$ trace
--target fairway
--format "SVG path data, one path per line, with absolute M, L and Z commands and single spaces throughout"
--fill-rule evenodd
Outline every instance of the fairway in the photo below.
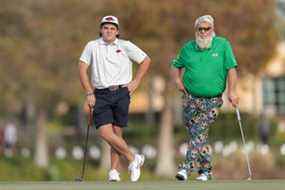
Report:
M 153 182 L 140 182 L 136 183 L 124 182 L 117 183 L 97 182 L 84 182 L 80 183 L 72 182 L 4 182 L 0 183 L 0 190 L 96 190 L 94 189 L 103 190 L 224 190 L 222 189 L 229 190 L 285 190 L 285 180 L 263 180 L 241 181 L 226 181 L 214 180 L 212 181 L 203 183 L 201 182 L 188 181 L 188 182 L 167 181 Z

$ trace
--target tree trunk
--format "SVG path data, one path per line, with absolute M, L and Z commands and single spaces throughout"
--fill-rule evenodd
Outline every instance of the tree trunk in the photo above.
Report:
M 154 102 L 153 104 L 153 95 L 154 97 L 153 90 L 154 92 L 153 83 L 153 77 L 150 77 L 149 81 L 148 82 L 148 89 L 147 91 L 149 103 L 148 109 L 146 113 L 146 122 L 147 126 L 153 126 L 155 122 L 155 114 L 153 106 Z
M 35 122 L 35 118 L 36 112 L 34 103 L 31 99 L 30 97 L 29 99 L 25 101 L 24 112 L 24 122 L 25 128 L 30 128 L 28 127 L 34 126 Z
M 23 145 L 24 147 L 35 143 L 33 142 L 36 132 L 35 134 L 35 130 L 36 112 L 34 102 L 31 101 L 31 99 L 29 99 L 25 101 L 25 102 L 23 110 L 23 118 L 22 122 L 23 124 L 23 128 L 19 136 L 21 143 L 22 147 Z
M 43 168 L 47 168 L 48 166 L 48 153 L 47 138 L 46 119 L 46 113 L 44 110 L 40 110 L 38 114 L 36 126 L 36 133 L 35 152 L 35 159 L 34 157 L 35 163 L 36 165 Z
M 160 176 L 167 177 L 172 177 L 175 173 L 174 149 L 174 145 L 173 142 L 174 138 L 173 133 L 173 116 L 171 106 L 171 98 L 166 97 L 165 101 L 165 105 L 162 114 L 160 127 L 160 131 L 158 145 L 158 157 L 156 169 L 156 174 Z

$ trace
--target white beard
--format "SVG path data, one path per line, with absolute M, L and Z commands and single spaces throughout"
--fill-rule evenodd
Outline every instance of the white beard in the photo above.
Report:
M 207 49 L 211 46 L 213 37 L 215 36 L 214 32 L 213 35 L 208 36 L 210 37 L 203 38 L 197 33 L 195 34 L 196 38 L 196 42 L 199 48 L 202 49 Z

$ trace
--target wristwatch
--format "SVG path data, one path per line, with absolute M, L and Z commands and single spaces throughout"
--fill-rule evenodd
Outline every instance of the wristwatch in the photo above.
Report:
M 90 92 L 86 93 L 86 96 L 94 95 L 94 93 L 93 92 Z

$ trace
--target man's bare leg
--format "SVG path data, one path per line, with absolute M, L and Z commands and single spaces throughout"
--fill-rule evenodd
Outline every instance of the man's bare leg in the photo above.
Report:
M 118 171 L 120 164 L 120 156 L 119 152 L 115 150 L 115 149 L 111 147 L 110 154 L 111 152 L 111 170 L 116 169 Z M 123 138 L 122 135 L 123 131 L 121 127 L 114 125 L 111 127 L 113 128 L 113 132 L 118 136 L 122 138 Z
M 129 149 L 126 143 L 122 137 L 120 137 L 114 133 L 112 126 L 112 124 L 108 124 L 101 126 L 99 129 L 99 133 L 100 137 L 106 141 L 110 146 L 120 154 L 124 156 L 129 162 L 132 162 L 134 159 L 134 155 Z

